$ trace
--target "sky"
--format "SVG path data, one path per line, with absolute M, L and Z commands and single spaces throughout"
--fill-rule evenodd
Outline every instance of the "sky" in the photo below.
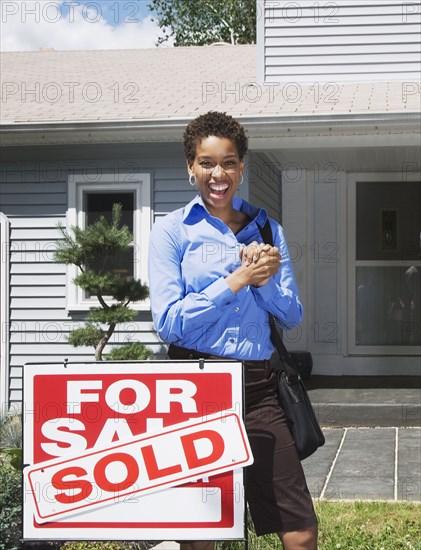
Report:
M 58 50 L 130 49 L 135 48 L 154 48 L 161 31 L 153 20 L 153 14 L 146 8 L 150 0 L 0 0 L 1 17 L 0 22 L 0 51 L 36 51 L 42 48 L 51 48 Z

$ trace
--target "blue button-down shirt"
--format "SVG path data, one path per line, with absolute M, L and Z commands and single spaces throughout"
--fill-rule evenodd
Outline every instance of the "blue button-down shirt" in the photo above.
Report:
M 299 323 L 302 317 L 302 307 L 299 301 L 291 263 L 282 228 L 277 222 L 269 218 L 274 242 L 281 252 L 281 269 L 262 287 L 247 286 L 234 294 L 224 279 L 241 265 L 239 251 L 242 244 L 249 245 L 252 241 L 263 242 L 258 228 L 263 226 L 268 218 L 266 211 L 255 207 L 241 199 L 235 198 L 233 204 L 235 209 L 242 211 L 252 219 L 235 235 L 223 221 L 208 212 L 199 195 L 185 207 L 177 210 L 158 220 L 152 228 L 149 252 L 149 280 L 152 314 L 155 327 L 162 340 L 180 346 L 230 358 L 245 360 L 269 359 L 273 351 L 270 335 L 268 312 L 272 313 L 284 328 L 291 328 Z

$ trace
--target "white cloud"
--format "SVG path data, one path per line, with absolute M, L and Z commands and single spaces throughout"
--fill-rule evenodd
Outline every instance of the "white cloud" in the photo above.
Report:
M 41 48 L 52 48 L 56 50 L 87 50 L 149 48 L 155 46 L 160 30 L 156 23 L 148 16 L 138 22 L 124 22 L 115 26 L 109 25 L 99 10 L 89 9 L 81 5 L 73 5 L 71 11 L 63 8 L 63 2 L 69 6 L 70 2 L 58 1 L 35 1 L 31 0 L 19 1 L 1 0 L 0 45 L 2 51 L 35 51 Z

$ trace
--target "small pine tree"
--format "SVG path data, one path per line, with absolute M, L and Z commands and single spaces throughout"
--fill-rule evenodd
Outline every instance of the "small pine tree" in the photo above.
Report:
M 60 263 L 77 265 L 81 273 L 74 279 L 74 283 L 88 293 L 97 297 L 100 307 L 94 307 L 90 308 L 85 326 L 74 330 L 68 338 L 70 343 L 74 346 L 93 346 L 95 350 L 95 357 L 96 361 L 102 361 L 103 350 L 113 334 L 118 323 L 133 321 L 136 316 L 136 311 L 129 309 L 129 304 L 148 298 L 148 287 L 139 281 L 124 280 L 119 274 L 113 273 L 107 269 L 107 261 L 113 257 L 123 257 L 129 250 L 133 237 L 127 226 L 120 226 L 122 211 L 122 205 L 116 202 L 112 209 L 112 219 L 111 224 L 102 216 L 94 223 L 83 229 L 75 226 L 71 228 L 72 236 L 62 224 L 57 225 L 63 238 L 58 244 L 54 254 L 55 260 Z M 137 342 L 138 359 L 146 359 L 153 354 L 145 347 Z M 132 352 L 129 358 L 134 359 Z M 110 298 L 112 303 L 106 303 Z M 132 343 L 128 346 L 133 348 Z

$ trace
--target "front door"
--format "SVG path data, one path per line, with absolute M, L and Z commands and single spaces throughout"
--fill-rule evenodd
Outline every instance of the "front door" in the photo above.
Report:
M 421 181 L 405 181 L 393 175 L 370 175 L 356 177 L 351 187 L 353 213 L 349 212 L 354 221 L 350 234 L 349 279 L 349 311 L 350 315 L 349 352 L 359 354 L 409 355 L 419 354 L 421 342 L 421 306 L 420 301 L 421 277 Z

